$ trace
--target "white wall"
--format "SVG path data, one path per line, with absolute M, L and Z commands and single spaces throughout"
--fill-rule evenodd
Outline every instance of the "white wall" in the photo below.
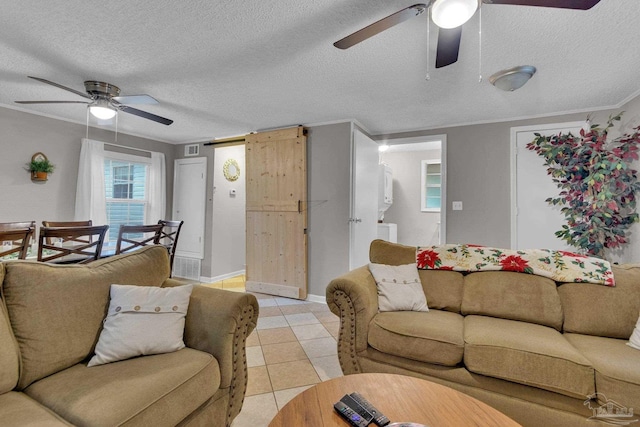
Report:
M 42 220 L 73 220 L 75 207 L 75 196 L 81 140 L 86 134 L 86 126 L 0 107 L 0 178 L 0 192 L 2 199 L 0 206 L 0 222 L 35 220 L 39 227 Z M 173 165 L 173 145 L 161 142 L 119 133 L 117 144 L 165 153 L 167 179 L 167 212 L 171 212 Z M 43 152 L 56 167 L 47 182 L 32 182 L 25 167 L 35 152 Z M 106 142 L 114 142 L 115 134 L 106 129 L 89 128 L 89 138 Z M 129 151 L 133 154 L 141 154 L 137 151 Z M 104 149 L 112 149 L 108 145 Z
M 245 270 L 246 254 L 246 230 L 245 209 L 246 201 L 245 180 L 246 176 L 245 161 L 245 145 L 240 145 L 215 148 L 214 155 L 211 251 L 211 273 L 212 281 L 220 280 L 219 276 L 228 277 Z M 240 167 L 240 177 L 235 181 L 229 181 L 224 177 L 223 170 L 224 163 L 229 159 L 234 159 Z M 230 194 L 230 190 L 235 190 L 235 195 Z
M 428 212 L 421 212 L 421 164 L 422 160 L 440 159 L 441 150 L 383 152 L 380 156 L 382 162 L 387 163 L 393 170 L 393 203 L 384 215 L 384 223 L 396 223 L 398 228 L 398 243 L 414 246 L 438 245 L 440 213 Z
M 308 190 L 308 294 L 325 297 L 326 288 L 330 281 L 349 270 L 349 225 L 348 221 L 350 214 L 350 161 L 352 126 L 350 122 L 329 125 L 309 127 L 307 150 Z

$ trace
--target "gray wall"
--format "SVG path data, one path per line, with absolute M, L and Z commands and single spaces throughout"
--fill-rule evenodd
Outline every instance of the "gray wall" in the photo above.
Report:
M 307 148 L 308 190 L 308 290 L 310 294 L 324 297 L 326 287 L 331 280 L 348 271 L 349 267 L 349 228 L 348 219 L 350 215 L 350 175 L 352 123 L 347 122 L 337 124 L 309 127 Z
M 75 196 L 81 141 L 86 135 L 86 126 L 0 107 L 0 192 L 2 199 L 0 206 L 0 222 L 35 220 L 38 225 L 44 220 L 73 220 L 75 207 Z M 161 142 L 119 133 L 117 144 L 165 153 L 167 176 L 167 217 L 171 212 L 174 146 Z M 25 166 L 35 152 L 43 152 L 56 167 L 47 182 L 32 182 Z M 95 128 L 89 128 L 89 138 L 106 142 L 114 142 L 115 134 L 108 130 Z
M 447 242 L 452 243 L 472 243 L 505 248 L 510 247 L 510 132 L 512 127 L 586 120 L 587 112 L 526 120 L 435 129 L 423 131 L 380 135 L 375 136 L 375 140 L 414 137 L 428 135 L 447 134 L 447 231 Z M 610 114 L 625 110 L 622 126 L 640 124 L 640 96 L 619 108 L 594 112 L 592 122 L 603 124 Z M 463 201 L 463 211 L 451 211 L 451 201 Z
M 422 160 L 440 159 L 441 150 L 383 152 L 380 156 L 382 162 L 387 164 L 392 168 L 393 176 L 393 203 L 385 213 L 384 222 L 397 224 L 398 238 L 398 243 L 413 246 L 438 245 L 438 230 L 440 218 L 440 212 L 421 212 L 421 176 Z

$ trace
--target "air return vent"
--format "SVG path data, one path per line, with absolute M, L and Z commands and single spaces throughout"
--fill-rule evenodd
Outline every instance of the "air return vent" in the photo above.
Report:
M 174 263 L 172 273 L 172 277 L 176 277 L 200 281 L 201 260 L 197 258 L 177 257 L 177 255 L 174 259 Z
M 185 150 L 184 155 L 186 157 L 191 156 L 195 156 L 199 155 L 199 151 L 200 145 L 198 144 L 191 144 L 185 146 Z

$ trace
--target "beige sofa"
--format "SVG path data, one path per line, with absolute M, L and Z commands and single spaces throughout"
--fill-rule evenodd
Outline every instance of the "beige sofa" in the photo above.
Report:
M 439 270 L 420 270 L 419 274 L 430 311 L 378 312 L 378 298 L 376 284 L 367 266 L 360 267 L 332 281 L 326 291 L 327 302 L 333 313 L 340 317 L 339 360 L 344 373 L 379 372 L 402 374 L 423 378 L 454 388 L 486 402 L 525 426 L 594 426 L 601 422 L 587 421 L 601 405 L 609 404 L 614 411 L 617 406 L 640 413 L 640 351 L 626 345 L 640 313 L 640 266 L 613 266 L 616 287 L 576 283 L 557 283 L 547 278 L 521 273 L 500 271 L 465 273 Z M 370 247 L 370 260 L 375 263 L 397 265 L 415 262 L 416 248 L 375 240 Z M 618 420 L 640 418 L 636 415 Z
M 93 353 L 109 303 L 110 284 L 172 287 L 184 284 L 169 277 L 169 261 L 166 249 L 160 246 L 150 246 L 130 254 L 116 256 L 84 265 L 56 265 L 27 261 L 11 261 L 0 264 L 2 299 L 0 306 L 0 424 L 4 426 L 175 426 L 229 426 L 242 407 L 247 381 L 245 339 L 256 326 L 259 308 L 253 295 L 194 286 L 187 313 L 184 337 L 186 348 L 175 352 L 141 357 L 88 368 L 86 363 Z

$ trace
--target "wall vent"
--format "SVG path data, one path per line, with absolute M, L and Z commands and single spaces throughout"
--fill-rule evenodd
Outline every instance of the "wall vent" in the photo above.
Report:
M 185 146 L 185 150 L 184 155 L 186 157 L 191 156 L 195 156 L 199 155 L 199 151 L 200 145 L 198 144 L 191 144 Z
M 176 277 L 193 280 L 200 281 L 201 263 L 201 259 L 197 258 L 193 258 L 181 257 L 176 256 L 174 259 L 174 263 L 172 273 L 172 277 Z

